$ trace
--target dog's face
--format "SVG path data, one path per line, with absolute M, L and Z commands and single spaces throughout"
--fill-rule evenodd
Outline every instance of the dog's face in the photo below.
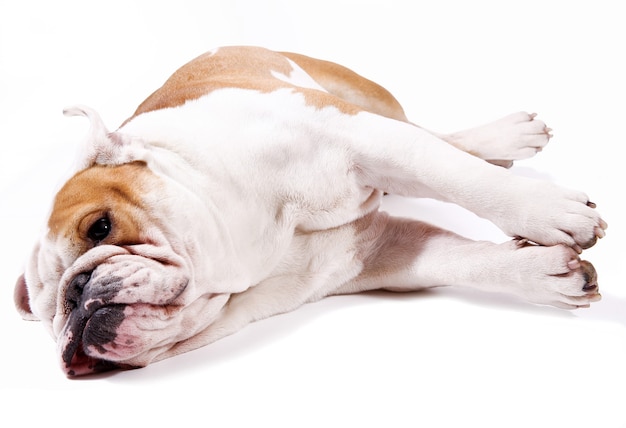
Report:
M 24 278 L 18 282 L 18 289 L 26 286 L 31 314 L 44 322 L 59 343 L 63 364 L 70 375 L 103 370 L 109 365 L 103 361 L 122 361 L 137 357 L 149 347 L 140 331 L 145 317 L 174 317 L 180 304 L 177 300 L 187 287 L 189 279 L 183 268 L 170 275 L 166 284 L 154 274 L 157 269 L 167 271 L 169 266 L 182 263 L 169 250 L 155 230 L 155 221 L 141 196 L 143 188 L 153 179 L 141 163 L 113 167 L 95 166 L 78 173 L 57 194 L 48 223 L 48 231 L 34 252 Z M 28 305 L 21 306 L 28 311 Z
M 25 272 L 18 280 L 15 294 L 18 308 L 26 318 L 41 320 L 58 343 L 61 365 L 69 376 L 80 375 L 114 368 L 137 367 L 193 348 L 188 339 L 199 335 L 218 315 L 230 295 L 209 279 L 215 276 L 213 261 L 220 262 L 220 251 L 210 219 L 204 218 L 201 230 L 196 229 L 204 212 L 200 203 L 174 182 L 152 172 L 145 162 L 136 161 L 117 165 L 92 165 L 73 176 L 57 193 L 48 222 L 47 232 L 36 246 Z

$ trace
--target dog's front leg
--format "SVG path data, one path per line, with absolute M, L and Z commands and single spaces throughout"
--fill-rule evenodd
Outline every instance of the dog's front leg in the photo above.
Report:
M 361 183 L 387 192 L 411 196 L 422 196 L 424 187 L 430 189 L 434 195 L 441 195 L 443 199 L 456 203 L 493 222 L 509 235 L 522 237 L 544 245 L 565 244 L 579 252 L 593 245 L 598 237 L 604 236 L 605 223 L 584 193 L 563 188 L 549 182 L 516 176 L 509 171 L 492 165 L 453 147 L 436 137 L 420 129 L 404 123 L 383 118 L 366 113 L 361 113 L 348 119 L 351 130 L 349 144 L 353 153 L 355 168 L 359 171 Z

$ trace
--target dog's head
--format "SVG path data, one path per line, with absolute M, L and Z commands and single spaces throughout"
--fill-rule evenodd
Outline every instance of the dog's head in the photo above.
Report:
M 23 275 L 17 281 L 15 293 L 17 307 L 25 318 L 41 320 L 57 341 L 62 367 L 70 377 L 116 368 L 142 367 L 152 361 L 176 354 L 196 346 L 189 344 L 189 339 L 200 334 L 218 315 L 230 295 L 228 290 L 213 282 L 215 262 L 220 263 L 219 245 L 215 246 L 219 228 L 198 199 L 183 186 L 165 176 L 156 174 L 139 155 L 128 156 L 131 151 L 120 138 L 105 132 L 94 113 L 89 112 L 93 121 L 90 153 L 81 170 L 68 180 L 56 195 L 45 233 L 35 248 Z M 96 159 L 105 154 L 108 164 Z

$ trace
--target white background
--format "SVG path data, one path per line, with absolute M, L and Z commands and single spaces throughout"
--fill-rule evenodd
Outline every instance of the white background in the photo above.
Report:
M 56 422 L 81 425 L 240 426 L 607 427 L 626 427 L 626 288 L 624 284 L 624 167 L 620 149 L 624 146 L 626 25 L 618 1 L 521 1 L 277 0 L 146 1 L 0 0 L 0 174 L 1 280 L 0 426 L 16 416 L 24 427 Z M 40 324 L 22 321 L 12 307 L 12 287 L 40 230 L 53 193 L 87 127 L 86 121 L 63 118 L 61 108 L 78 102 L 95 107 L 113 130 L 180 65 L 214 46 L 248 44 L 299 52 L 339 62 L 388 87 L 404 105 L 410 120 L 438 132 L 454 131 L 481 124 L 518 110 L 536 111 L 554 130 L 554 140 L 537 158 L 517 163 L 515 173 L 539 176 L 587 191 L 609 224 L 608 236 L 585 254 L 598 268 L 604 300 L 585 310 L 570 312 L 525 304 L 512 299 L 449 288 L 405 295 L 375 294 L 332 298 L 253 325 L 209 347 L 138 370 L 85 380 L 66 380 L 58 365 L 55 346 Z M 386 206 L 394 212 L 425 218 L 475 238 L 506 239 L 488 223 L 453 207 L 389 198 Z

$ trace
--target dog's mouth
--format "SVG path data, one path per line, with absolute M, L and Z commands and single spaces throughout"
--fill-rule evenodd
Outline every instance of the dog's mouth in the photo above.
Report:
M 97 293 L 87 289 L 91 276 L 91 272 L 80 274 L 73 278 L 69 285 L 66 296 L 66 305 L 69 315 L 59 339 L 59 350 L 63 369 L 68 376 L 73 377 L 113 370 L 132 368 L 115 360 L 124 358 L 125 351 L 115 352 L 118 341 L 118 331 L 125 318 L 126 304 L 111 303 L 111 296 L 116 295 L 119 289 L 115 281 L 111 281 L 107 294 Z
M 79 376 L 124 368 L 121 364 L 99 357 L 108 353 L 106 348 L 114 344 L 117 336 L 116 331 L 123 319 L 125 305 L 111 305 L 101 307 L 91 311 L 87 310 L 83 307 L 76 308 L 71 313 L 61 340 L 59 344 L 63 368 L 68 376 Z

